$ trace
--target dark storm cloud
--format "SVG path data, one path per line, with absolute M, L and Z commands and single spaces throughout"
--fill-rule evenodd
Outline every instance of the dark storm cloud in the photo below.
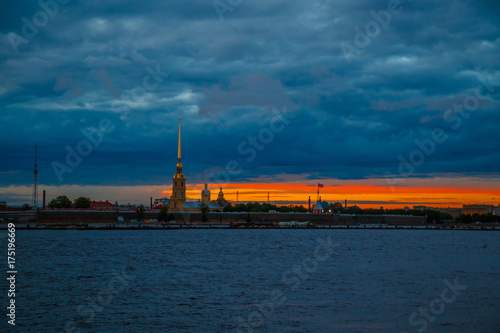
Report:
M 444 128 L 449 138 L 410 176 L 427 177 L 437 174 L 498 175 L 500 138 L 499 87 L 489 90 L 484 84 L 479 91 L 488 98 L 480 101 L 479 107 L 455 129 L 443 119 L 443 112 L 473 95 L 483 76 L 499 83 L 500 11 L 497 1 L 401 1 L 401 12 L 392 16 L 389 24 L 347 62 L 340 43 L 354 44 L 357 26 L 363 31 L 366 24 L 374 19 L 371 13 L 387 9 L 389 1 L 259 1 L 244 1 L 220 18 L 211 1 L 103 1 L 67 2 L 30 38 L 23 35 L 23 16 L 30 22 L 41 9 L 37 1 L 11 2 L 2 5 L 0 21 L 0 88 L 1 136 L 0 185 L 31 183 L 34 142 L 39 144 L 40 180 L 47 184 L 166 184 L 173 173 L 176 154 L 177 116 L 183 116 L 183 157 L 186 175 L 202 183 L 216 170 L 223 171 L 229 161 L 236 160 L 243 171 L 232 176 L 232 181 L 242 181 L 263 176 L 307 175 L 311 178 L 375 178 L 397 173 L 400 155 L 406 158 L 417 148 L 414 141 L 428 139 L 435 128 Z M 54 160 L 64 164 L 68 147 L 75 149 L 85 137 L 83 132 L 98 128 L 102 119 L 110 119 L 114 129 L 60 183 L 51 166 Z M 293 114 L 294 118 L 250 159 L 237 148 L 271 126 L 275 108 Z M 25 39 L 16 53 L 12 45 L 14 36 Z

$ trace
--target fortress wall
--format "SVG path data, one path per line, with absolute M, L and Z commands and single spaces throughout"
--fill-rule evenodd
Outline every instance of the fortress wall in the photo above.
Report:
M 427 225 L 425 217 L 413 216 L 358 215 L 357 216 L 349 215 L 319 214 L 289 213 L 229 213 L 211 212 L 207 214 L 208 222 L 213 224 L 218 223 L 228 224 L 233 223 L 246 223 L 249 216 L 251 223 L 262 222 L 266 223 L 295 221 L 302 222 L 309 221 L 317 225 L 342 225 L 365 224 L 410 225 Z M 123 212 L 109 211 L 98 212 L 94 211 L 55 211 L 46 210 L 37 212 L 37 221 L 41 224 L 73 224 L 77 223 L 90 224 L 94 223 L 103 224 L 117 224 L 119 216 L 124 218 L 125 222 L 129 222 L 132 220 L 137 220 L 137 214 L 132 211 Z M 172 214 L 174 214 L 177 222 L 184 223 L 201 223 L 202 215 L 200 212 L 187 212 L 183 213 L 177 212 Z M 155 212 L 146 212 L 144 219 L 157 219 L 159 213 Z

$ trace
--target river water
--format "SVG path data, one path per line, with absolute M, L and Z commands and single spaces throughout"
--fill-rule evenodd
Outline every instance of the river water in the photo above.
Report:
M 165 230 L 41 231 L 17 230 L 16 327 L 8 325 L 5 315 L 0 331 L 41 332 L 404 332 L 500 332 L 500 232 L 479 231 L 377 230 Z M 1 293 L 5 295 L 8 288 L 4 280 Z M 6 239 L 2 236 L 2 247 L 6 249 Z

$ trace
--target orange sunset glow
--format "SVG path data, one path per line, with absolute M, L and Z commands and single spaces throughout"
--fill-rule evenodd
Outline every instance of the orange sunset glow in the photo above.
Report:
M 400 208 L 413 205 L 430 205 L 436 207 L 458 207 L 468 203 L 485 203 L 498 205 L 500 201 L 500 189 L 490 181 L 478 179 L 467 179 L 436 178 L 432 179 L 408 179 L 400 186 L 390 188 L 383 179 L 373 180 L 328 180 L 324 179 L 319 182 L 325 186 L 319 190 L 321 198 L 329 202 L 343 202 L 347 199 L 349 205 L 357 205 L 362 208 L 378 208 L 382 205 L 392 208 Z M 269 192 L 271 202 L 281 204 L 306 204 L 310 195 L 312 202 L 316 202 L 317 190 L 317 181 L 309 181 L 305 182 L 275 183 L 239 183 L 222 185 L 226 199 L 232 202 L 236 201 L 236 192 L 239 191 L 239 202 L 254 201 L 260 202 L 266 201 Z M 203 184 L 187 185 L 187 196 L 191 199 L 198 199 L 200 192 L 203 188 Z M 219 190 L 218 185 L 209 186 L 213 196 L 217 194 Z M 165 189 L 161 195 L 170 196 L 170 189 Z

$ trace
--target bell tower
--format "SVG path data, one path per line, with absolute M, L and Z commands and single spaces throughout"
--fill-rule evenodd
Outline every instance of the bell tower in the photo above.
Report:
M 179 118 L 179 126 L 178 149 L 178 154 L 177 169 L 175 174 L 173 177 L 172 195 L 171 196 L 169 208 L 172 211 L 176 211 L 181 210 L 186 202 L 186 180 L 182 170 L 181 153 L 181 118 Z
M 205 183 L 205 187 L 203 191 L 202 190 L 201 202 L 207 205 L 210 203 L 211 199 L 211 193 L 208 189 L 208 185 L 209 184 Z

